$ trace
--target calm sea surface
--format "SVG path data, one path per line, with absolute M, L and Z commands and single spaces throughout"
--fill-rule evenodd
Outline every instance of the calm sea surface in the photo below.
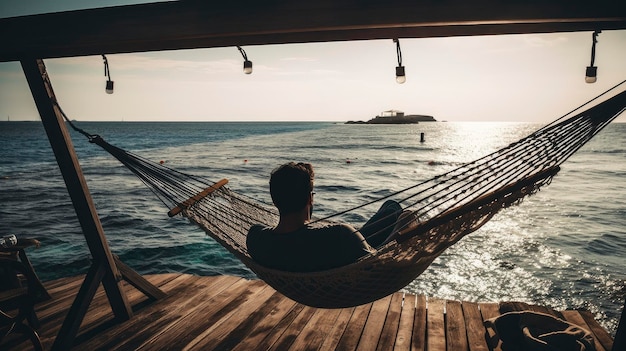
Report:
M 407 287 L 408 291 L 444 298 L 478 301 L 516 300 L 559 308 L 587 308 L 612 334 L 616 329 L 626 294 L 626 124 L 611 124 L 565 164 L 553 183 L 518 206 L 503 211 L 482 228 L 455 245 L 434 262 L 428 270 Z M 99 134 L 113 144 L 174 168 L 213 179 L 230 178 L 230 188 L 269 203 L 268 178 L 270 171 L 279 164 L 292 160 L 312 162 L 316 171 L 316 215 L 321 216 L 349 208 L 425 180 L 498 149 L 538 129 L 539 125 L 512 123 L 424 123 L 406 126 L 378 125 L 349 125 L 326 123 L 112 123 L 78 122 L 79 126 L 91 133 Z M 144 185 L 107 154 L 80 135 L 72 132 L 73 142 L 112 250 L 126 263 L 141 273 L 187 272 L 200 275 L 228 274 L 254 278 L 254 274 L 198 228 L 181 218 L 168 218 L 166 209 Z M 41 122 L 0 122 L 0 235 L 12 234 L 40 239 L 43 246 L 28 253 L 42 280 L 85 273 L 90 263 L 90 255 Z M 341 219 L 359 226 L 374 209 L 363 209 Z M 420 133 L 425 133 L 425 142 L 420 142 Z

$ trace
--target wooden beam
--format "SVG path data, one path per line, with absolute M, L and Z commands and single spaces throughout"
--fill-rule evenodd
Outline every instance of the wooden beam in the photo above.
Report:
M 93 264 L 87 277 L 91 281 L 85 281 L 81 292 L 77 295 L 71 310 L 66 319 L 59 335 L 62 345 L 57 349 L 64 349 L 75 338 L 79 326 L 93 297 L 92 291 L 102 282 L 115 317 L 121 320 L 128 320 L 132 315 L 132 310 L 128 302 L 119 282 L 121 276 L 114 262 L 102 227 L 72 144 L 70 137 L 59 109 L 54 103 L 56 98 L 44 64 L 42 60 L 23 60 L 21 64 L 38 110 L 74 207 L 93 260 Z
M 71 349 L 75 338 L 85 315 L 105 274 L 105 265 L 94 263 L 90 268 L 76 296 L 77 296 L 70 308 L 52 347 L 52 350 L 67 350 Z
M 446 1 L 394 0 L 334 0 L 300 1 L 286 0 L 252 1 L 243 0 L 234 2 L 177 1 L 74 11 L 0 19 L 0 33 L 11 33 L 0 37 L 0 62 L 20 60 L 24 58 L 52 58 L 104 54 L 249 45 L 377 39 L 532 33 L 626 29 L 626 8 L 620 1 L 608 0 L 585 2 L 558 0 L 535 1 L 513 0 L 507 2 L 450 0 Z
M 618 326 L 615 336 L 612 351 L 626 350 L 626 299 L 624 305 Z
M 120 272 L 122 276 L 127 282 L 145 295 L 152 299 L 157 300 L 165 298 L 167 295 L 129 267 L 120 260 L 118 256 L 114 255 L 113 257 L 115 261 L 116 265 Z

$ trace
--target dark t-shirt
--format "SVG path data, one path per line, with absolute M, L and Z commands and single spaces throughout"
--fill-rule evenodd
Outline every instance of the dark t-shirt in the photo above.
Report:
M 272 228 L 259 225 L 255 225 L 250 228 L 247 238 L 247 244 L 248 252 L 255 261 L 266 267 L 281 270 L 295 272 L 307 272 L 320 271 L 343 266 L 355 262 L 358 258 L 375 251 L 358 231 L 349 225 L 332 223 L 321 223 L 308 224 L 295 232 L 288 233 L 275 233 Z

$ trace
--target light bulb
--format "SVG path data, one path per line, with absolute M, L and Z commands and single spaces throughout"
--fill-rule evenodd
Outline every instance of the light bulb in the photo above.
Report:
M 245 74 L 251 74 L 252 72 L 252 62 L 248 60 L 246 60 L 244 61 L 243 70 Z
M 405 70 L 404 66 L 400 66 L 396 67 L 396 80 L 398 84 L 402 84 L 406 82 Z
M 593 66 L 588 66 L 586 69 L 585 83 L 595 83 L 597 80 L 597 67 Z
M 109 79 L 106 83 L 106 87 L 105 90 L 107 94 L 113 94 L 114 90 L 114 82 L 110 80 Z

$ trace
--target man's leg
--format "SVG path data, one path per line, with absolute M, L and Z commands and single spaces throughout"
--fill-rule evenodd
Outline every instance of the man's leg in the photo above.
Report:
M 361 234 L 365 237 L 368 243 L 375 248 L 384 242 L 391 233 L 399 216 L 402 212 L 402 208 L 399 203 L 393 200 L 387 200 L 373 216 L 366 223 L 360 230 Z

